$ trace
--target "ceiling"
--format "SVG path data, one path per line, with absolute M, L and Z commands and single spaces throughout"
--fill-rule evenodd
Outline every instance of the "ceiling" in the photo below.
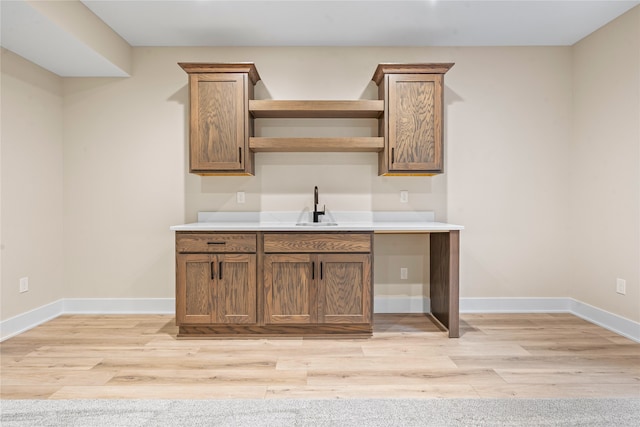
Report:
M 83 3 L 133 46 L 484 46 L 507 45 L 571 45 L 640 2 L 628 1 L 455 1 L 449 0 L 389 1 L 125 1 L 84 0 Z
M 537 0 L 486 1 L 482 0 L 460 1 L 455 0 L 373 1 L 360 0 L 342 1 L 256 1 L 190 0 L 168 1 L 82 0 L 84 5 L 132 46 L 504 46 L 571 45 L 640 3 L 640 0 L 567 0 L 563 1 Z M 61 75 L 115 75 L 108 62 L 101 58 L 46 17 L 30 15 L 29 0 L 2 0 L 2 46 Z M 66 55 L 80 72 L 47 65 Z

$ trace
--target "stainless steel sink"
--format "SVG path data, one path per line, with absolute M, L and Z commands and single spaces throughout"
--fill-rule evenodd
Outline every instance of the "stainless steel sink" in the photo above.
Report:
M 303 222 L 299 223 L 296 223 L 296 226 L 312 227 L 327 226 L 335 226 L 339 225 L 337 223 L 329 222 L 320 222 L 316 223 L 312 222 Z

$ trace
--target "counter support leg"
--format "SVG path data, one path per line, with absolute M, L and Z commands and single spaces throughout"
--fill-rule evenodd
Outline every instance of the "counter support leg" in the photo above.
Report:
M 446 233 L 430 233 L 430 288 L 431 314 L 448 329 L 450 338 L 459 338 L 459 231 L 453 230 Z

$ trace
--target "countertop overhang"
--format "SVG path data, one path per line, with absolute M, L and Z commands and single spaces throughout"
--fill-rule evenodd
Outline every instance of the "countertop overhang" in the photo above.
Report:
M 180 225 L 171 226 L 170 230 L 181 232 L 214 231 L 273 231 L 277 232 L 292 231 L 298 232 L 363 231 L 371 231 L 377 233 L 418 233 L 445 232 L 464 229 L 464 226 L 434 221 L 434 212 L 328 212 L 323 218 L 323 222 L 311 225 L 296 225 L 300 223 L 309 223 L 310 211 L 301 212 L 199 212 L 198 217 L 198 222 Z M 333 222 L 338 225 L 328 225 Z

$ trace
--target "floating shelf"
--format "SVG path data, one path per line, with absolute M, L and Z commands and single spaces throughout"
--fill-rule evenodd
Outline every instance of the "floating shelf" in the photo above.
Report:
M 382 116 L 384 112 L 384 100 L 322 101 L 269 100 L 268 100 L 249 100 L 249 110 L 254 118 L 378 118 Z
M 249 147 L 251 151 L 258 152 L 380 152 L 384 147 L 384 138 L 380 137 L 348 137 L 326 138 L 283 138 L 251 137 L 249 140 Z

